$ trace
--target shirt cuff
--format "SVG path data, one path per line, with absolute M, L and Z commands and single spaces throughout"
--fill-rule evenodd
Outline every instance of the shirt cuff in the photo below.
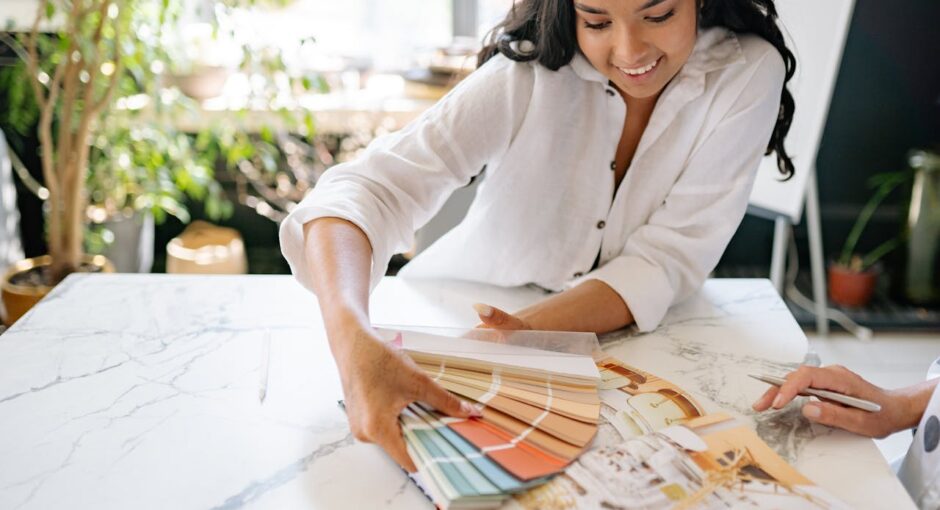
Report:
M 598 280 L 610 286 L 623 300 L 633 316 L 638 328 L 642 332 L 648 332 L 656 329 L 675 299 L 675 293 L 664 270 L 638 256 L 619 256 L 609 261 L 604 265 L 572 282 L 569 286 L 575 286 L 587 280 Z
M 368 239 L 372 247 L 372 262 L 370 276 L 370 293 L 385 275 L 390 257 L 381 236 L 370 230 L 365 219 L 349 211 L 314 205 L 310 206 L 300 205 L 284 219 L 279 229 L 279 238 L 282 254 L 288 262 L 292 273 L 303 286 L 314 293 L 313 276 L 308 270 L 311 266 L 306 259 L 306 254 L 304 248 L 304 225 L 319 218 L 332 217 L 349 221 L 361 229 Z

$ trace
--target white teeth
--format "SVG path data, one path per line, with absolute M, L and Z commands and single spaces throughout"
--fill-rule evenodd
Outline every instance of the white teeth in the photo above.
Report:
M 626 74 L 634 76 L 641 75 L 647 73 L 657 66 L 659 58 L 648 65 L 644 67 L 640 68 L 630 69 L 618 67 L 618 69 Z

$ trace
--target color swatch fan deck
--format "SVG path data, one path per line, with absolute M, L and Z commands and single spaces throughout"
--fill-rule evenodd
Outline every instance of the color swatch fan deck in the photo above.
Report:
M 400 420 L 408 449 L 418 468 L 416 480 L 441 508 L 490 508 L 499 506 L 512 495 L 539 485 L 561 472 L 587 448 L 597 432 L 601 403 L 598 394 L 599 373 L 592 355 L 598 344 L 593 333 L 474 330 L 377 328 L 383 338 L 396 344 L 427 374 L 445 388 L 481 411 L 483 417 L 466 419 L 448 417 L 421 403 L 415 403 L 403 410 Z

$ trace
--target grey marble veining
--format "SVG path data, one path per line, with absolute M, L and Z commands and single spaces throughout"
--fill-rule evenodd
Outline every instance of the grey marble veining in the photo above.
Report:
M 376 447 L 353 441 L 338 401 L 343 395 L 325 338 L 315 298 L 288 277 L 241 276 L 73 275 L 16 325 L 0 337 L 0 508 L 138 508 L 211 509 L 256 508 L 418 508 L 431 506 L 394 463 Z M 905 496 L 870 441 L 810 426 L 791 410 L 755 418 L 749 405 L 765 388 L 745 375 L 752 371 L 782 372 L 798 363 L 805 353 L 807 341 L 768 282 L 760 280 L 712 280 L 698 295 L 671 310 L 659 331 L 641 335 L 629 330 L 605 337 L 605 349 L 629 363 L 666 378 L 693 392 L 711 411 L 720 410 L 751 421 L 762 437 L 808 476 L 858 508 L 876 506 Z M 466 283 L 385 279 L 372 295 L 372 315 L 375 323 L 438 326 L 473 326 L 478 320 L 470 304 L 480 301 L 513 310 L 544 296 L 537 289 L 501 289 Z M 265 335 L 272 337 L 266 400 L 259 402 Z M 851 476 L 866 476 L 863 488 L 851 482 Z

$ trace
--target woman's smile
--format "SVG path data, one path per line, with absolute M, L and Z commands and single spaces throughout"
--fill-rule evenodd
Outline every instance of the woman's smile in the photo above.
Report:
M 614 83 L 625 98 L 655 100 L 668 83 L 680 70 L 693 51 L 697 38 L 697 6 L 695 0 L 572 0 L 577 19 L 576 33 L 579 49 L 592 65 Z
M 658 68 L 658 65 L 663 58 L 662 56 L 645 65 L 628 67 L 613 66 L 619 70 L 625 79 L 636 81 L 641 81 L 646 79 L 653 75 Z

